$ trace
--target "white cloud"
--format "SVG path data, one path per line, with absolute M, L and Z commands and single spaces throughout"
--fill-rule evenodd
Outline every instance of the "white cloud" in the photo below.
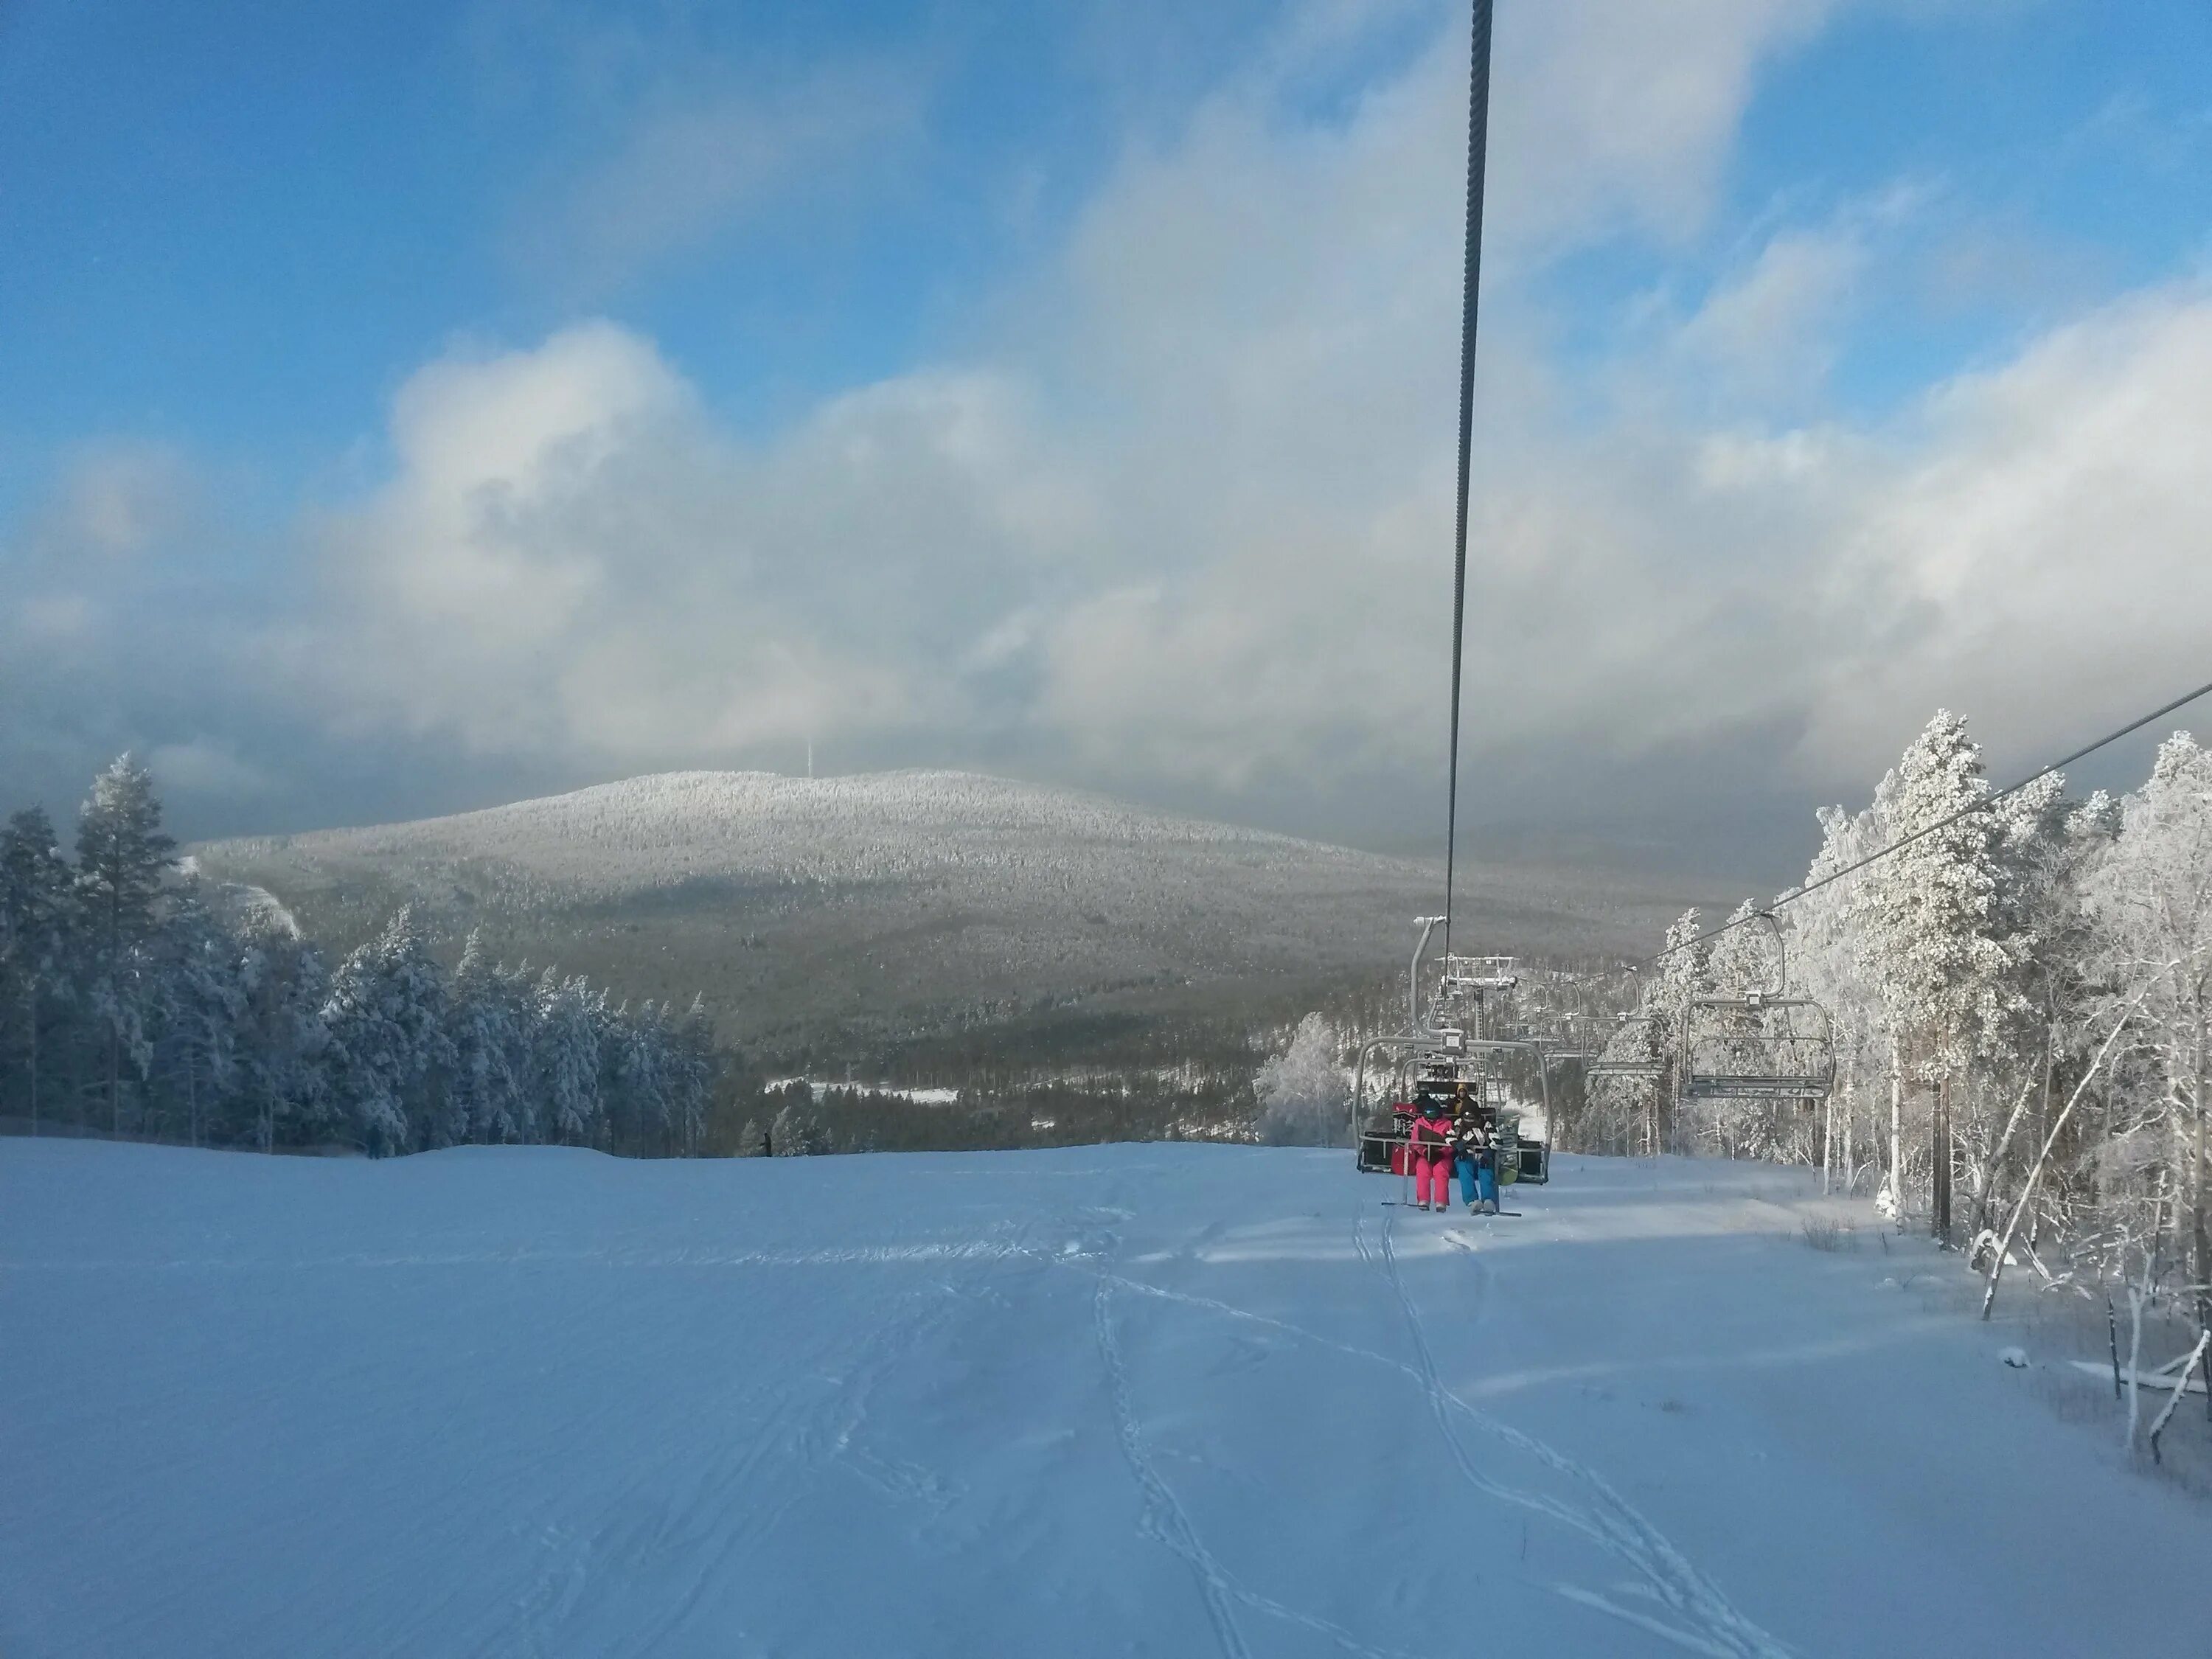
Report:
M 1835 327 L 1868 264 L 1868 251 L 1861 236 L 1847 228 L 1784 232 L 1767 242 L 1748 270 L 1717 289 L 1677 333 L 1674 344 L 1692 359 L 1693 369 L 1721 376 L 1734 392 L 1760 397 L 1801 395 L 1817 390 L 1832 367 L 1841 345 Z
M 26 653 L 64 653 L 110 627 L 137 586 L 143 585 L 162 553 L 197 527 L 203 517 L 201 489 L 181 454 L 168 445 L 116 441 L 84 447 L 67 458 L 49 497 L 33 512 L 17 536 L 0 539 L 0 635 L 11 634 Z
M 1898 737 L 1936 703 L 2005 710 L 2007 726 L 2045 744 L 2095 727 L 2205 678 L 2212 568 L 2212 288 L 2199 280 L 2138 293 L 2051 331 L 2002 368 L 1961 377 L 1932 394 L 1897 466 L 1880 481 L 1839 550 L 1830 586 L 1835 653 L 1807 741 L 1808 755 L 1863 769 L 1898 747 Z
M 432 364 L 404 387 L 392 417 L 398 476 L 325 532 L 339 600 L 311 639 L 313 674 L 340 687 L 346 718 L 609 768 L 736 760 L 808 739 L 1009 753 L 1091 777 L 1224 791 L 1433 764 L 1443 722 L 1459 226 L 1454 216 L 1464 40 L 1449 33 L 1340 122 L 1285 126 L 1275 76 L 1297 72 L 1293 52 L 1207 99 L 1174 140 L 1125 156 L 999 343 L 966 366 L 920 371 L 831 399 L 775 442 L 748 445 L 720 430 L 647 340 L 604 322 L 561 331 L 534 349 Z M 1759 410 L 1815 387 L 1855 285 L 1925 193 L 1904 188 L 1808 228 L 1782 224 L 1650 351 L 1634 398 L 1594 417 L 1538 354 L 1528 295 L 1501 278 L 1485 354 L 1469 616 L 1471 756 L 1612 760 L 1802 726 L 1796 765 L 1817 781 L 1871 769 L 1938 700 L 1973 707 L 1978 690 L 2056 720 L 2073 686 L 2106 672 L 2121 592 L 2200 592 L 2182 553 L 2207 517 L 2188 470 L 2207 436 L 2202 295 L 2176 290 L 2077 324 L 1888 427 L 1769 426 Z M 1579 58 L 1550 32 L 1594 22 L 1582 0 L 1514 42 L 1543 101 L 1499 112 L 1500 230 L 1507 246 L 1640 225 L 1655 236 L 1699 213 L 1761 58 L 1805 36 L 1826 7 L 1714 1 L 1659 27 L 1620 13 Z M 1508 160 L 1563 123 L 1573 167 L 1537 186 Z
M 401 389 L 392 419 L 398 473 L 369 500 L 322 527 L 330 592 L 323 617 L 293 648 L 301 678 L 328 689 L 341 719 L 359 729 L 392 720 L 480 750 L 577 755 L 599 765 L 732 758 L 760 744 L 854 732 L 948 731 L 987 716 L 959 682 L 958 668 L 1001 618 L 1081 550 L 1093 515 L 1080 486 L 1038 449 L 1018 389 L 988 374 L 919 374 L 834 399 L 777 444 L 754 449 L 717 428 L 649 342 L 608 323 L 563 330 L 536 349 L 432 364 Z
M 1810 40 L 1838 9 L 1842 0 L 1677 0 L 1663 6 L 1607 0 L 1552 0 L 1548 4 L 1498 9 L 1492 153 L 1496 171 L 1490 195 L 1509 257 L 1547 252 L 1610 228 L 1632 230 L 1677 242 L 1704 228 L 1759 70 L 1769 60 Z
M 148 757 L 148 765 L 163 787 L 185 793 L 232 799 L 266 797 L 274 792 L 274 781 L 264 770 L 240 757 L 232 743 L 201 735 L 185 742 L 158 745 Z
M 48 532 L 95 555 L 116 559 L 141 552 L 181 522 L 194 505 L 191 481 L 180 455 L 169 445 L 118 443 L 96 447 L 77 456 L 64 483 L 58 519 Z
M 409 377 L 389 411 L 392 476 L 310 532 L 323 582 L 315 607 L 276 631 L 279 688 L 345 730 L 592 775 L 682 764 L 793 763 L 810 738 L 845 756 L 975 759 L 1194 799 L 1320 798 L 1390 780 L 1369 817 L 1441 769 L 1449 616 L 1465 36 L 1443 28 L 1397 76 L 1325 120 L 1285 114 L 1297 79 L 1369 15 L 1336 4 L 1299 12 L 1274 53 L 1116 163 L 1052 262 L 994 308 L 1005 323 L 965 355 L 829 398 L 773 439 L 744 440 L 720 425 L 651 339 L 608 321 L 574 325 L 521 350 L 452 354 Z M 1851 204 L 1812 226 L 1777 219 L 1692 311 L 1631 331 L 1628 360 L 1571 371 L 1551 355 L 1541 276 L 1558 250 L 1628 234 L 1663 248 L 1705 222 L 1760 64 L 1808 37 L 1830 6 L 1720 0 L 1659 9 L 1570 0 L 1505 14 L 1497 127 L 1469 598 L 1468 756 L 1478 815 L 1543 816 L 1543 798 L 1501 799 L 1504 778 L 1561 789 L 1633 767 L 1828 791 L 1871 776 L 1937 702 L 1990 711 L 2042 744 L 2193 676 L 2212 584 L 2202 456 L 2212 451 L 2212 296 L 2198 283 L 2093 309 L 1884 422 L 1821 418 L 1820 380 L 1860 290 L 1896 256 L 1917 191 Z

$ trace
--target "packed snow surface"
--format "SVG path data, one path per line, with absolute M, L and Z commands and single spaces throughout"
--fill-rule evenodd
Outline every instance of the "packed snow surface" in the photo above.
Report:
M 1798 1176 L 1759 1166 L 1565 1159 L 1549 1188 L 1507 1190 L 1518 1218 L 1425 1215 L 1336 1152 L 1164 1144 L 1027 1153 L 641 1164 L 555 1149 L 471 1149 L 370 1164 L 21 1139 L 0 1142 L 0 1651 L 10 1656 L 650 1655 L 2002 1655 L 2202 1652 L 2212 1514 L 2123 1468 L 2098 1433 L 2057 1420 L 1987 1329 L 1882 1285 L 1897 1257 L 1808 1250 L 1796 1235 L 1814 1200 Z

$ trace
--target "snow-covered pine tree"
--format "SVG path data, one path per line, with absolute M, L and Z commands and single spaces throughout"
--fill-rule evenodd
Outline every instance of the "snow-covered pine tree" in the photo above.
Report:
M 155 1058 L 154 1091 L 167 1101 L 163 1109 L 182 1115 L 189 1145 L 200 1146 L 204 1127 L 235 1092 L 239 1076 L 238 1054 L 246 999 L 234 939 L 210 911 L 198 878 L 194 875 L 166 896 L 162 920 L 154 936 L 156 985 L 151 1001 L 155 1014 L 151 1043 Z
M 112 1131 L 119 1131 L 122 1075 L 126 1050 L 145 1057 L 142 998 L 149 978 L 142 946 L 153 927 L 155 904 L 175 844 L 161 830 L 161 810 L 149 773 L 125 752 L 99 775 L 81 811 L 76 835 L 78 887 L 91 943 L 88 1001 L 104 1040 L 103 1080 Z
M 35 805 L 14 813 L 0 833 L 0 1029 L 4 1029 L 11 1015 L 19 1015 L 21 1055 L 20 1101 L 35 1136 L 45 1105 L 43 1037 L 48 1006 L 70 997 L 76 915 L 74 879 L 49 817 Z
M 375 1155 L 403 1152 L 417 1146 L 450 1146 L 456 1138 L 450 1086 L 455 1054 L 446 1028 L 447 999 L 444 975 L 416 928 L 410 908 L 402 908 L 379 937 L 350 953 L 334 976 L 323 1015 L 341 1058 L 341 1098 L 363 1146 Z
M 1626 1018 L 1607 1035 L 1597 1058 L 1608 1065 L 1637 1066 L 1638 1071 L 1601 1071 L 1588 1077 L 1584 1085 L 1589 1109 L 1581 1150 L 1609 1151 L 1626 1157 L 1649 1149 L 1656 1120 L 1656 1097 L 1662 1083 L 1658 1073 L 1667 1053 L 1665 1035 L 1658 1020 L 1638 1016 Z
M 239 964 L 243 996 L 240 1090 L 254 1142 L 263 1152 L 328 1128 L 331 1113 L 333 1042 L 325 1018 L 331 979 L 319 951 L 273 916 L 249 921 L 241 938 Z
M 1680 1097 L 1681 1069 L 1686 1060 L 1680 1050 L 1684 1018 L 1691 1000 L 1708 988 L 1710 942 L 1698 942 L 1703 923 L 1700 910 L 1692 907 L 1670 925 L 1663 938 L 1662 959 L 1644 982 L 1638 1010 L 1646 1018 L 1662 1061 L 1674 1074 L 1672 1086 L 1654 1093 L 1653 1119 L 1645 1128 L 1646 1151 L 1655 1155 L 1668 1143 L 1670 1125 L 1664 1111 L 1664 1102 Z
M 633 1012 L 626 1006 L 614 1011 L 602 1029 L 603 1061 L 607 1077 L 606 1112 L 616 1147 L 635 1152 L 672 1152 L 676 1138 L 671 1075 L 672 1045 L 659 1006 L 649 998 Z
M 516 1047 L 514 1052 L 516 1092 L 514 1113 L 518 1140 L 523 1144 L 541 1144 L 548 1139 L 548 1114 L 539 1084 L 544 1069 L 543 1058 L 546 1033 L 543 1013 L 546 1004 L 540 994 L 550 974 L 533 975 L 526 959 L 510 970 L 502 964 L 494 970 L 504 989 L 514 1022 Z
M 713 1103 L 720 1066 L 714 1046 L 713 1024 L 701 994 L 696 994 L 685 1014 L 670 1035 L 674 1048 L 671 1063 L 672 1112 L 686 1154 L 696 1156 Z
M 542 975 L 535 995 L 536 1030 L 532 1085 L 550 1139 L 564 1145 L 589 1145 L 600 1121 L 599 1042 L 590 987 L 580 975 L 562 981 L 550 966 Z
M 1950 1118 L 1953 1087 L 1996 1021 L 2011 959 L 1999 939 L 1999 825 L 1993 813 L 1966 811 L 1986 799 L 1989 788 L 1979 750 L 1958 715 L 1941 709 L 1876 790 L 1876 813 L 1894 837 L 1931 831 L 1858 876 L 1854 920 L 1865 928 L 1893 1037 L 1893 1194 L 1901 1200 L 1901 1101 L 1907 1076 L 1929 1089 L 1930 1231 L 1941 1240 L 1952 1237 L 1953 1141 Z
M 519 1067 L 525 1056 L 520 1015 L 509 979 L 488 957 L 478 930 L 470 931 L 451 986 L 449 1024 L 454 1051 L 453 1091 L 455 1113 L 468 1140 L 479 1144 L 502 1144 L 520 1140 Z
M 777 1157 L 814 1155 L 823 1151 L 823 1135 L 804 1085 L 787 1091 L 787 1099 L 775 1118 L 769 1135 L 771 1155 Z

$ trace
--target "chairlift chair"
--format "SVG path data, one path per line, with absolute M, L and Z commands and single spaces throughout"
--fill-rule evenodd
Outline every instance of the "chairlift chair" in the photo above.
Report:
M 1548 1180 L 1547 1150 L 1541 1140 L 1519 1139 L 1519 1121 L 1501 1069 L 1505 1056 L 1516 1051 L 1531 1054 L 1547 1122 L 1551 1105 L 1542 1043 L 1527 1039 L 1484 1036 L 1480 1021 L 1484 999 L 1510 992 L 1519 981 L 1514 957 L 1451 956 L 1437 966 L 1437 982 L 1425 1018 L 1422 1018 L 1422 966 L 1429 940 L 1441 917 L 1417 918 L 1421 932 L 1409 968 L 1407 1029 L 1370 1040 L 1359 1049 L 1352 1103 L 1356 1168 L 1366 1172 L 1402 1173 L 1414 1108 L 1425 1099 L 1455 1095 L 1462 1085 L 1472 1085 L 1498 1125 L 1510 1110 L 1513 1157 L 1498 1156 L 1498 1179 Z M 1365 1080 L 1370 1059 L 1385 1050 L 1393 1055 L 1383 1109 L 1370 1112 Z
M 1801 1110 L 1829 1096 L 1835 1068 L 1832 1022 L 1826 1008 L 1813 998 L 1789 994 L 1785 939 L 1771 910 L 1754 913 L 1773 930 L 1778 951 L 1777 983 L 1772 990 L 1692 997 L 1684 1005 L 1680 1032 L 1681 1094 L 1685 1099 L 1744 1099 L 1795 1102 Z
M 1831 1093 L 1834 1070 L 1832 1026 L 1826 1008 L 1811 998 L 1751 994 L 1695 997 L 1686 1003 L 1682 1024 L 1682 1095 L 1688 1099 L 1788 1100 L 1807 1107 Z

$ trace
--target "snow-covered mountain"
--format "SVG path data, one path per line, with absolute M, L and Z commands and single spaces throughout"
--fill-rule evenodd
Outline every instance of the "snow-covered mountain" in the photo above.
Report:
M 693 772 L 651 776 L 443 818 L 386 826 L 213 843 L 198 850 L 206 873 L 272 894 L 309 933 L 344 946 L 405 902 L 451 942 L 477 926 L 501 952 L 584 969 L 634 995 L 708 992 L 734 1033 L 789 1030 L 829 1019 L 866 1027 L 955 1013 L 994 1018 L 1042 1002 L 1140 1000 L 1169 989 L 1308 986 L 1367 975 L 1397 960 L 1410 939 L 1409 917 L 1437 906 L 1441 872 L 1424 864 L 1133 807 L 1095 795 L 958 772 L 908 771 L 815 781 L 757 773 Z M 1475 866 L 1464 876 L 1462 906 L 1479 938 L 1502 949 L 1595 951 L 1644 942 L 1683 896 L 1582 873 Z

